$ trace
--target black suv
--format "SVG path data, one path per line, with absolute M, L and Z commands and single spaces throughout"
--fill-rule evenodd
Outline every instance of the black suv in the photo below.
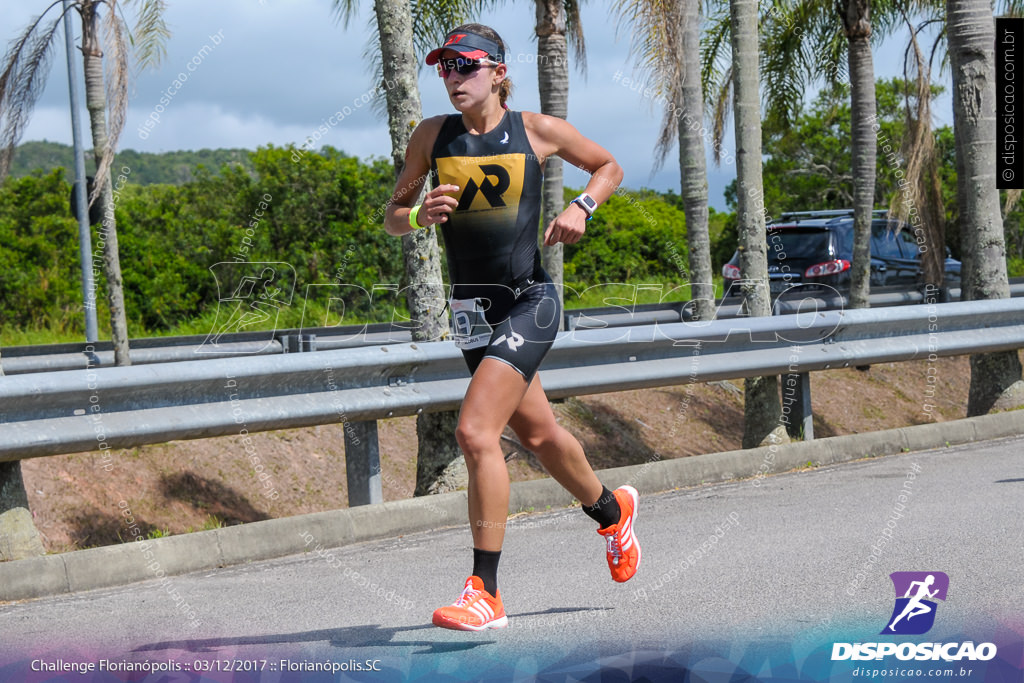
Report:
M 767 247 L 769 282 L 772 294 L 778 294 L 795 285 L 827 285 L 841 292 L 849 291 L 853 244 L 853 210 L 786 213 L 767 225 Z M 918 241 L 910 227 L 887 218 L 885 211 L 875 211 L 872 224 L 870 282 L 872 287 L 891 286 L 913 287 L 920 284 L 922 271 Z M 740 279 L 738 251 L 723 268 L 724 290 L 728 294 L 733 283 Z M 945 287 L 960 287 L 960 262 L 950 258 L 947 251 L 945 266 Z

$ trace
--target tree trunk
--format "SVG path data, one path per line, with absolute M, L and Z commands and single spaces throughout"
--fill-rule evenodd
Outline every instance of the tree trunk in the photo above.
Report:
M 700 0 L 682 0 L 681 52 L 684 60 L 684 73 L 681 91 L 680 116 L 678 129 L 681 188 L 686 224 L 690 267 L 691 297 L 695 304 L 694 313 L 699 320 L 712 320 L 715 315 L 715 306 L 708 220 L 708 187 L 706 171 L 706 154 L 702 132 L 704 128 L 703 99 L 700 68 Z
M 98 236 L 98 242 L 102 251 L 104 268 L 107 284 L 107 295 L 116 365 L 130 365 L 129 346 L 119 254 L 112 188 L 110 174 L 106 174 L 98 199 L 101 203 L 104 216 Z M 86 2 L 81 5 L 83 25 L 83 57 L 85 80 L 86 103 L 90 118 L 94 157 L 98 169 L 108 146 L 108 139 L 106 117 L 106 96 L 103 72 L 102 52 L 100 44 L 97 9 L 100 2 Z
M 996 178 L 996 139 L 995 40 L 994 19 L 988 0 L 947 0 L 947 29 L 953 80 L 953 105 L 957 179 L 957 195 L 963 244 L 970 257 L 971 266 L 962 283 L 963 299 L 974 300 L 1008 298 L 1009 291 L 1006 268 L 1005 248 Z M 1017 350 L 971 356 L 971 379 L 967 411 L 968 417 L 987 413 L 1004 391 L 1021 378 L 1022 370 Z
M 567 119 L 569 78 L 566 30 L 566 12 L 562 0 L 535 0 L 536 20 L 536 33 L 538 40 L 538 78 L 541 113 Z M 542 222 L 543 229 L 565 209 L 563 193 L 563 160 L 553 156 L 546 160 L 544 170 Z M 563 244 L 559 243 L 552 246 L 542 246 L 542 263 L 558 289 L 560 299 L 564 300 Z M 588 169 L 591 173 L 596 169 Z
M 768 286 L 766 244 L 762 173 L 762 157 L 758 51 L 758 0 L 730 0 L 731 39 L 733 58 L 733 76 L 738 208 L 739 265 L 742 279 L 741 290 L 748 316 L 771 316 L 771 302 Z M 756 447 L 778 427 L 780 408 L 777 376 L 746 378 L 743 448 Z
M 10 462 L 0 462 L 0 562 L 40 556 L 45 553 L 39 533 L 34 524 L 29 510 L 27 496 L 22 476 L 20 460 Z
M 43 548 L 39 534 L 32 520 L 22 476 L 20 460 L 10 462 L 0 462 L 0 561 L 23 559 L 44 554 Z M 0 378 L 4 374 L 0 365 Z
M 412 22 L 408 3 L 375 0 L 375 10 L 379 34 L 393 159 L 396 177 L 403 167 L 406 150 L 411 133 L 422 117 L 412 35 Z M 413 331 L 413 341 L 437 341 L 448 336 L 448 318 L 445 305 L 446 297 L 441 275 L 440 257 L 435 228 L 412 231 L 401 239 L 406 274 L 408 279 L 407 302 L 411 319 L 420 322 L 421 326 Z M 421 413 L 417 419 L 418 446 L 416 496 L 442 491 L 434 484 L 440 481 L 444 472 L 462 455 L 455 438 L 457 412 Z
M 851 86 L 852 140 L 851 148 L 854 202 L 854 243 L 851 272 L 850 308 L 869 308 L 871 224 L 876 176 L 876 159 L 877 139 L 872 127 L 876 114 L 874 73 L 870 41 L 871 30 L 870 17 L 870 4 L 868 0 L 847 0 L 842 16 L 848 41 L 848 60 Z

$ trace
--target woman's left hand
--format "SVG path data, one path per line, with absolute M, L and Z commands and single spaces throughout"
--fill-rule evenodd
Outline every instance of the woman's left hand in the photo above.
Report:
M 570 204 L 564 211 L 549 224 L 544 234 L 544 246 L 551 246 L 561 242 L 565 244 L 574 244 L 578 242 L 585 232 L 587 215 L 582 208 L 574 204 Z

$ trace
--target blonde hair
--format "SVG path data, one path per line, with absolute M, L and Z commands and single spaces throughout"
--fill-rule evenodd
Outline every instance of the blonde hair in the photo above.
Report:
M 499 97 L 502 108 L 508 109 L 506 102 L 512 92 L 513 87 L 510 79 L 507 76 L 499 85 Z
M 476 23 L 467 23 L 454 28 L 449 33 L 457 31 L 464 31 L 482 36 L 491 40 L 498 44 L 501 52 L 502 63 L 504 63 L 507 46 L 499 35 L 495 30 L 488 26 Z M 498 92 L 500 103 L 503 108 L 508 109 L 506 102 L 511 95 L 513 90 L 513 85 L 511 80 L 507 75 L 499 85 L 499 92 Z

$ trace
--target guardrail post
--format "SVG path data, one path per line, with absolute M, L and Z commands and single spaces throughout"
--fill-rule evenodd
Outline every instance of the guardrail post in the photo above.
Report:
M 344 424 L 344 437 L 349 507 L 383 502 L 382 486 L 377 425 L 377 421 L 366 421 L 364 422 L 352 422 Z
M 787 431 L 792 438 L 802 438 L 806 441 L 814 440 L 810 385 L 810 373 L 795 373 L 783 375 L 783 406 L 791 408 L 786 419 Z
M 280 336 L 280 341 L 282 345 L 282 349 L 284 353 L 291 353 L 316 351 L 316 334 L 289 334 Z

